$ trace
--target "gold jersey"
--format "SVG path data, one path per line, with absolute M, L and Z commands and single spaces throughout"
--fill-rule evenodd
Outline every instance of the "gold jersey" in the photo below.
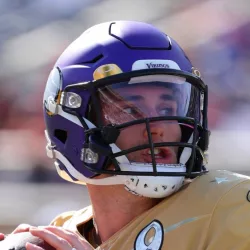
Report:
M 161 249 L 168 250 L 250 250 L 250 177 L 226 171 L 212 171 L 204 175 L 196 178 L 187 186 L 178 192 L 171 196 L 166 198 L 160 203 L 133 220 L 96 249 L 103 250 L 157 250 Z M 61 226 L 82 234 L 82 230 L 92 220 L 92 209 L 90 205 L 89 207 L 75 212 L 68 212 L 58 216 L 51 224 Z

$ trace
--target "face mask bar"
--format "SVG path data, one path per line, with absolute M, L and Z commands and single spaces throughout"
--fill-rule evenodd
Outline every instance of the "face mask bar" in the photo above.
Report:
M 91 166 L 91 164 L 85 164 L 85 167 L 94 173 L 99 174 L 125 175 L 158 176 L 181 176 L 192 177 L 201 175 L 201 172 L 192 172 L 198 152 L 200 154 L 208 148 L 208 138 L 210 133 L 207 129 L 207 86 L 203 83 L 201 79 L 189 73 L 177 70 L 163 69 L 155 69 L 153 70 L 141 70 L 112 76 L 91 82 L 74 84 L 70 85 L 65 88 L 64 92 L 69 92 L 73 90 L 73 92 L 77 89 L 84 89 L 90 91 L 92 100 L 95 102 L 95 108 L 97 120 L 97 128 L 93 128 L 89 129 L 83 118 L 75 111 L 66 107 L 63 107 L 64 111 L 76 115 L 86 130 L 85 132 L 86 136 L 85 147 L 90 147 L 93 151 L 109 158 L 108 165 L 112 162 L 116 170 L 97 169 Z M 135 77 L 156 74 L 164 74 L 184 77 L 204 95 L 204 99 L 202 114 L 202 125 L 200 125 L 198 120 L 194 118 L 173 116 L 175 117 L 156 117 L 141 119 L 117 125 L 112 125 L 104 126 L 101 120 L 101 106 L 97 94 L 98 88 L 113 84 L 119 82 L 128 80 Z M 192 151 L 186 173 L 174 172 L 161 172 L 157 171 L 157 165 L 154 153 L 155 148 L 164 146 L 173 146 L 185 148 L 191 148 Z M 171 142 L 153 143 L 152 136 L 150 130 L 150 123 L 158 121 L 174 121 L 193 126 L 193 135 L 192 142 L 188 143 L 178 142 Z M 148 137 L 148 143 L 115 153 L 113 153 L 109 145 L 110 144 L 115 142 L 119 135 L 121 129 L 129 127 L 136 124 L 142 124 L 145 123 Z M 118 163 L 116 157 L 122 156 L 132 152 L 149 148 L 151 152 L 152 162 L 152 172 L 121 171 Z
M 186 176 L 190 176 L 196 155 L 197 150 L 199 152 L 202 150 L 196 144 L 198 135 L 201 128 L 198 124 L 196 119 L 187 118 L 179 117 L 155 117 L 153 118 L 147 118 L 139 120 L 133 121 L 120 125 L 113 125 L 110 130 L 110 135 L 114 138 L 111 134 L 116 133 L 122 129 L 138 124 L 145 124 L 146 126 L 148 137 L 148 144 L 145 144 L 130 148 L 116 153 L 112 153 L 111 150 L 106 152 L 107 155 L 115 166 L 117 170 L 120 170 L 119 165 L 116 159 L 118 157 L 141 150 L 146 149 L 150 149 L 152 158 L 152 165 L 153 171 L 145 173 L 142 172 L 126 171 L 119 172 L 120 175 L 137 175 L 141 175 L 150 176 L 148 175 L 162 176 L 166 175 L 171 176 L 180 176 L 178 175 Z M 155 160 L 154 149 L 158 147 L 167 147 L 165 146 L 180 147 L 184 148 L 186 147 L 191 148 L 192 151 L 190 163 L 188 168 L 190 172 L 185 173 L 165 172 L 159 172 L 157 169 L 157 164 Z M 161 121 L 173 121 L 173 120 L 191 125 L 194 127 L 194 132 L 193 139 L 191 143 L 177 142 L 167 142 L 153 143 L 150 128 L 150 122 Z M 96 138 L 101 138 L 105 137 L 101 135 L 102 129 L 95 128 L 87 131 L 87 135 L 90 136 L 94 134 Z M 93 145 L 93 141 L 87 145 L 95 151 L 99 151 L 99 153 L 105 154 L 105 152 L 98 148 Z M 106 170 L 95 170 L 96 173 L 117 174 L 116 171 Z M 103 142 L 94 141 L 99 145 Z M 108 145 L 111 141 L 104 142 Z M 89 170 L 94 171 L 90 167 Z M 108 138 L 107 133 L 106 136 Z

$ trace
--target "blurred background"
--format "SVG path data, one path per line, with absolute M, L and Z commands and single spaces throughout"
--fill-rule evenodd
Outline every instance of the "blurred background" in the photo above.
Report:
M 84 187 L 68 183 L 60 179 L 56 174 L 53 163 L 46 156 L 45 149 L 44 126 L 42 112 L 42 100 L 43 90 L 49 73 L 56 59 L 68 44 L 81 34 L 84 30 L 95 24 L 106 21 L 124 19 L 145 21 L 155 25 L 177 40 L 187 53 L 193 63 L 202 73 L 203 78 L 210 88 L 209 99 L 209 125 L 212 132 L 210 148 L 209 169 L 227 169 L 242 173 L 248 174 L 250 158 L 250 152 L 247 146 L 250 140 L 250 29 L 250 0 L 177 0 L 173 1 L 159 0 L 56 0 L 52 1 L 46 0 L 35 1 L 31 0 L 1 0 L 0 5 L 0 190 L 1 194 L 0 205 L 0 232 L 9 233 L 19 224 L 24 222 L 36 225 L 48 224 L 57 214 L 67 210 L 79 209 L 88 204 L 89 200 Z

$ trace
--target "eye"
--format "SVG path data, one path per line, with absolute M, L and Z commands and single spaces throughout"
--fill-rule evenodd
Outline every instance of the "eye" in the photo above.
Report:
M 172 116 L 176 114 L 174 113 L 176 113 L 172 107 L 167 107 L 160 109 L 158 113 L 159 113 L 160 116 Z
M 128 107 L 124 108 L 124 111 L 129 114 L 137 114 L 138 113 L 136 109 L 132 107 Z
M 134 118 L 139 119 L 145 117 L 145 116 L 141 110 L 139 108 L 130 106 L 131 107 L 127 107 L 123 108 L 124 113 L 126 113 L 133 117 Z

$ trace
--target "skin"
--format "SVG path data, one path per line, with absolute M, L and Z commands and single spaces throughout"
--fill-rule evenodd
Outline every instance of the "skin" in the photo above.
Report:
M 109 239 L 112 235 L 120 230 L 135 218 L 153 207 L 161 201 L 161 199 L 154 199 L 145 197 L 135 196 L 124 189 L 124 185 L 116 185 L 104 186 L 87 184 L 87 186 L 93 209 L 96 234 L 99 239 L 99 244 Z M 121 96 L 114 96 L 106 94 L 107 99 L 101 99 L 103 111 L 103 119 L 106 124 L 115 123 L 122 123 L 136 119 L 165 115 L 176 115 L 177 109 L 177 102 L 174 100 L 168 100 L 167 96 L 173 96 L 173 90 L 160 86 L 138 86 L 136 87 L 128 87 L 120 90 L 120 95 L 130 101 L 123 101 Z M 64 250 L 72 250 L 72 245 L 77 249 L 93 249 L 91 245 L 84 239 L 79 238 L 76 234 L 65 229 L 48 226 L 36 228 L 26 224 L 22 224 L 14 230 L 14 233 L 29 231 L 34 235 L 46 240 L 49 244 L 57 249 Z M 162 121 L 150 124 L 150 130 L 153 142 L 179 142 L 181 139 L 181 132 L 180 127 L 176 121 L 169 122 Z M 126 149 L 134 146 L 148 143 L 148 135 L 146 129 L 145 124 L 141 124 L 124 129 L 121 133 L 116 144 L 121 149 Z M 165 147 L 162 149 L 165 153 L 156 157 L 156 162 L 165 163 L 177 163 L 177 148 Z M 141 162 L 151 162 L 151 156 L 145 150 L 132 153 L 128 155 L 129 160 Z M 28 243 L 26 244 L 27 250 L 41 250 L 43 249 Z M 118 104 L 115 106 L 110 100 Z M 98 176 L 98 178 L 103 178 L 106 176 Z M 4 237 L 0 233 L 0 239 Z M 139 107 L 139 110 L 133 107 Z

